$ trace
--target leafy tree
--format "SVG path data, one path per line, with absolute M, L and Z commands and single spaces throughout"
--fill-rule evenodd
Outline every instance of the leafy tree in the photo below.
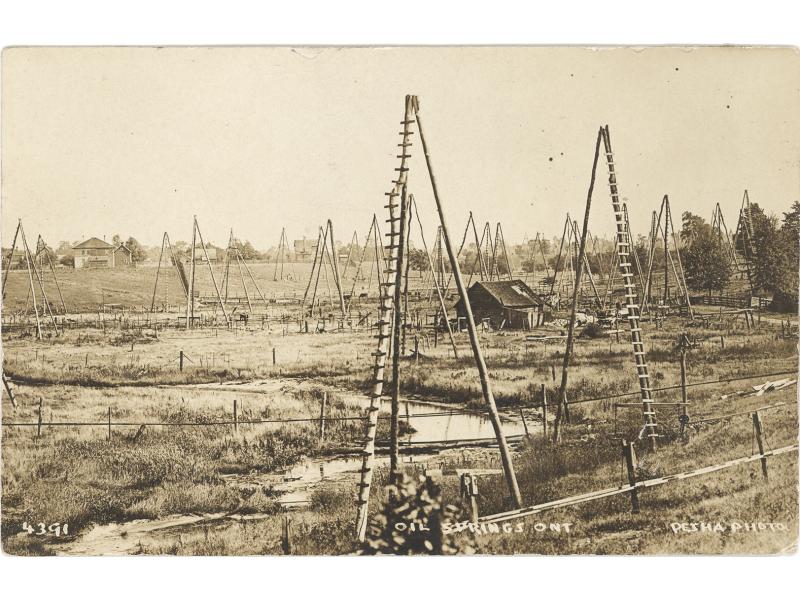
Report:
M 185 261 L 189 259 L 190 253 L 189 245 L 187 242 L 178 240 L 171 244 L 175 260 L 181 262 Z
M 773 215 L 767 215 L 757 203 L 751 203 L 751 215 L 753 235 L 753 244 L 755 248 L 755 256 L 752 261 L 753 287 L 758 291 L 775 292 L 781 285 L 781 280 L 785 277 L 789 257 L 787 253 L 788 248 L 783 247 L 783 237 L 778 226 L 779 222 L 777 217 Z M 742 248 L 744 241 L 741 236 L 737 236 L 736 243 L 738 248 Z M 795 263 L 794 269 L 798 268 Z
M 798 248 L 800 225 L 800 202 L 795 201 L 789 211 L 783 214 L 782 224 L 775 215 L 767 215 L 757 203 L 751 203 L 750 207 L 755 255 L 752 261 L 753 286 L 757 292 L 767 292 L 773 294 L 773 307 L 778 310 L 793 312 L 797 311 L 798 295 L 798 263 L 800 259 Z M 746 250 L 743 236 L 735 235 L 735 246 L 741 251 Z
M 429 270 L 429 264 L 427 255 L 423 249 L 410 248 L 408 254 L 409 267 L 414 270 L 418 271 L 420 275 L 425 271 Z
M 536 267 L 541 261 L 537 262 L 532 258 L 526 258 L 522 260 L 521 266 L 524 273 L 533 273 Z
M 257 260 L 260 256 L 259 252 L 255 250 L 253 246 L 250 241 L 245 240 L 244 242 L 238 242 L 237 246 L 243 258 L 247 260 Z M 288 259 L 288 255 L 286 258 Z
M 795 201 L 789 212 L 783 213 L 783 221 L 772 246 L 774 259 L 778 261 L 778 267 L 776 277 L 773 283 L 773 308 L 787 312 L 796 312 L 798 308 L 798 270 L 800 263 L 800 202 Z
M 462 253 L 459 262 L 461 269 L 464 274 L 481 273 L 481 263 L 476 250 L 470 248 L 463 252 Z
M 688 211 L 682 212 L 682 227 L 680 233 L 680 239 L 683 245 L 687 246 L 693 242 L 695 238 L 708 229 L 710 229 L 710 226 L 703 218 Z
M 718 237 L 713 234 L 710 228 L 697 229 L 691 245 L 684 249 L 682 256 L 687 283 L 691 288 L 705 290 L 709 293 L 713 290 L 721 290 L 726 287 L 732 275 L 732 268 L 726 251 Z
M 144 261 L 147 257 L 147 252 L 145 248 L 133 237 L 129 237 L 125 244 L 131 251 L 131 258 L 134 263 L 138 263 Z

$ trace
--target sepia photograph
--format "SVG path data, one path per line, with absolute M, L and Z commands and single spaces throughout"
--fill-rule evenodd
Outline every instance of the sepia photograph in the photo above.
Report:
M 798 272 L 800 262 L 800 50 L 776 46 L 100 46 L 8 46 L 2 52 L 2 438 L 1 550 L 11 556 L 726 555 L 789 555 L 798 552 Z

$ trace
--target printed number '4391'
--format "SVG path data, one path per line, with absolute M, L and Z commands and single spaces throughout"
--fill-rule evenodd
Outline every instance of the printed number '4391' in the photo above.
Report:
M 22 531 L 30 535 L 38 535 L 42 536 L 47 535 L 52 535 L 57 536 L 64 535 L 68 535 L 68 524 L 54 523 L 48 525 L 42 522 L 31 525 L 27 521 L 22 523 Z

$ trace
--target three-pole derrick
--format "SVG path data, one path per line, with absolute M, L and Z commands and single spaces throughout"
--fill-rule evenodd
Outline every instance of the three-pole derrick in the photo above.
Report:
M 604 305 L 594 280 L 586 252 L 581 258 L 579 250 L 581 236 L 578 232 L 578 225 L 567 212 L 553 276 L 550 287 L 550 295 L 557 293 L 561 294 L 566 291 L 570 299 L 573 293 L 583 294 L 582 285 L 577 287 L 575 283 L 577 279 L 576 272 L 576 267 L 579 260 L 583 263 L 593 295 L 598 305 Z
M 729 229 L 728 229 L 719 203 L 717 203 L 712 214 L 711 225 L 712 231 L 717 238 L 719 244 L 723 247 L 733 271 L 741 278 L 748 277 L 748 269 L 740 260 L 735 248 Z
M 54 264 L 52 260 L 51 251 L 40 234 L 37 238 L 36 253 L 35 257 L 41 274 L 42 281 L 44 282 L 44 262 L 46 261 L 53 279 L 59 298 L 63 314 L 66 314 L 67 310 L 61 288 L 59 283 Z
M 437 229 L 437 241 L 439 245 L 437 258 L 440 263 L 440 278 L 433 274 L 435 266 L 425 240 L 423 228 L 416 201 L 411 193 L 409 205 L 409 216 L 408 233 L 410 238 L 410 233 L 413 222 L 412 216 L 416 218 L 416 222 L 418 227 L 424 253 L 427 259 L 429 269 L 432 274 L 433 286 L 432 292 L 435 292 L 438 300 L 438 311 L 441 311 L 442 321 L 444 322 L 455 358 L 459 358 L 459 355 L 445 302 L 446 289 L 444 287 L 444 277 L 445 273 L 444 264 L 444 258 L 442 252 L 442 247 L 443 241 L 441 224 Z M 408 286 L 408 278 L 406 273 L 405 282 L 406 290 Z M 435 327 L 439 327 L 438 318 L 435 325 Z M 406 267 L 409 266 L 407 262 Z
M 310 308 L 312 314 L 315 305 L 320 276 L 324 274 L 324 280 L 328 289 L 331 309 L 334 310 L 334 298 L 330 286 L 330 281 L 328 277 L 328 268 L 330 268 L 337 294 L 336 298 L 342 322 L 347 321 L 348 307 L 349 303 L 345 303 L 345 298 L 342 281 L 340 276 L 334 238 L 332 221 L 328 219 L 325 228 L 320 227 L 311 271 L 301 304 L 301 314 L 304 319 L 307 314 L 306 309 L 309 292 L 313 283 L 314 284 Z
M 231 326 L 231 321 L 228 312 L 215 276 L 212 264 L 198 224 L 197 217 L 193 215 L 193 219 L 190 254 L 190 273 L 188 277 L 187 288 L 186 322 L 185 325 L 186 329 L 192 329 L 194 326 L 196 305 L 195 296 L 196 270 L 198 241 L 199 239 L 199 247 L 202 252 L 203 260 L 208 266 L 210 276 L 215 292 L 217 303 L 221 309 L 226 326 Z
M 150 309 L 151 314 L 155 311 L 155 307 L 157 295 L 158 286 L 165 250 L 169 250 L 169 260 L 175 269 L 183 291 L 184 298 L 188 299 L 188 279 L 182 264 L 176 256 L 172 246 L 167 232 L 163 232 L 162 243 L 157 268 Z
M 499 264 L 505 264 L 505 274 L 510 281 L 514 279 L 513 267 L 509 257 L 502 228 L 500 222 L 497 222 L 496 227 L 492 256 L 492 262 L 494 271 L 497 275 L 498 280 L 502 279 L 502 274 L 499 268 Z M 502 254 L 502 263 L 497 264 L 500 259 L 500 254 Z
M 529 258 L 531 262 L 532 271 L 531 272 L 532 283 L 537 292 L 540 288 L 540 283 L 536 279 L 536 274 L 537 258 L 536 251 L 538 249 L 546 276 L 545 285 L 547 280 L 550 280 L 551 275 L 547 257 L 544 247 L 543 235 L 537 232 L 533 242 L 529 241 L 527 245 L 529 250 Z
M 735 238 L 735 248 L 740 250 L 744 261 L 747 276 L 752 293 L 755 293 L 756 287 L 754 267 L 754 263 L 757 257 L 757 245 L 755 240 L 751 208 L 748 191 L 745 189 L 737 223 Z
M 640 438 L 645 438 L 650 448 L 655 450 L 658 436 L 656 417 L 652 399 L 652 391 L 641 325 L 641 307 L 638 300 L 632 262 L 633 246 L 624 202 L 620 201 L 615 161 L 612 150 L 608 125 L 600 128 L 597 135 L 594 157 L 577 262 L 575 290 L 579 288 L 583 272 L 589 216 L 601 146 L 604 152 L 608 175 L 608 186 L 616 225 L 615 242 L 619 270 L 621 274 L 625 291 L 625 306 L 634 359 L 634 366 L 639 384 L 642 402 L 643 422 Z M 554 441 L 559 441 L 561 433 L 561 421 L 566 417 L 568 376 L 572 353 L 576 318 L 578 293 L 574 293 L 572 299 L 572 306 L 563 363 L 558 407 L 553 432 Z
M 286 235 L 285 228 L 282 228 L 281 234 L 276 252 L 273 277 L 273 281 L 284 280 L 284 270 L 286 262 L 289 262 L 292 273 L 292 278 L 296 278 L 296 273 L 294 268 L 294 264 L 291 260 L 291 252 L 289 246 L 288 239 Z
M 242 246 L 239 240 L 234 237 L 233 229 L 231 228 L 228 245 L 225 252 L 222 283 L 220 287 L 222 291 L 222 302 L 227 306 L 229 299 L 230 270 L 231 265 L 235 263 L 238 271 L 241 285 L 245 295 L 245 299 L 249 312 L 253 313 L 253 299 L 251 299 L 250 291 L 247 286 L 247 280 L 248 278 L 264 305 L 264 310 L 268 312 L 269 308 L 269 304 L 266 298 L 262 292 L 249 266 L 242 250 Z
M 521 498 L 508 448 L 492 393 L 487 369 L 484 361 L 470 304 L 457 256 L 450 239 L 427 144 L 424 136 L 417 97 L 409 95 L 405 100 L 405 107 L 398 158 L 400 162 L 392 190 L 386 193 L 389 201 L 385 206 L 389 213 L 390 230 L 387 234 L 385 280 L 381 282 L 383 289 L 380 300 L 377 340 L 377 348 L 373 355 L 373 384 L 369 395 L 370 403 L 367 409 L 365 442 L 358 497 L 358 512 L 356 522 L 357 539 L 364 541 L 366 532 L 368 507 L 374 463 L 375 439 L 380 402 L 384 394 L 385 372 L 390 340 L 395 338 L 395 350 L 400 332 L 398 328 L 402 321 L 398 301 L 404 265 L 402 253 L 405 249 L 406 221 L 409 215 L 407 186 L 408 162 L 414 132 L 410 126 L 415 123 L 422 148 L 441 227 L 443 243 L 447 252 L 453 277 L 459 294 L 463 301 L 469 335 L 480 378 L 482 391 L 497 439 L 504 471 L 514 506 L 521 506 Z M 393 362 L 392 417 L 390 451 L 393 477 L 398 477 L 399 452 L 397 430 L 398 410 L 399 370 Z M 394 361 L 400 358 L 395 351 Z
M 653 279 L 653 270 L 656 254 L 663 249 L 663 279 L 662 302 L 665 308 L 669 303 L 670 297 L 669 290 L 671 272 L 679 295 L 688 311 L 689 315 L 693 320 L 693 313 L 678 243 L 672 218 L 669 197 L 664 195 L 657 219 L 654 212 L 651 227 L 650 248 L 647 273 L 642 309 L 647 311 L 652 297 Z M 661 243 L 661 248 L 656 247 Z
M 366 281 L 365 295 L 368 295 L 372 289 L 372 283 L 375 278 L 379 283 L 382 279 L 383 268 L 382 264 L 385 258 L 380 229 L 376 215 L 374 214 L 364 242 L 364 246 L 360 253 L 360 257 L 356 265 L 356 269 L 351 288 L 349 298 L 346 298 L 346 305 L 347 315 L 351 314 L 353 301 L 356 297 L 356 287 L 359 281 Z M 364 275 L 364 264 L 371 247 L 373 251 L 373 257 L 370 261 L 369 276 Z M 347 265 L 341 274 L 344 280 Z M 354 241 L 358 243 L 357 236 L 354 232 Z M 380 294 L 380 284 L 378 284 L 378 291 Z
M 20 241 L 25 262 L 29 285 L 28 296 L 32 302 L 36 328 L 37 339 L 43 339 L 41 316 L 48 316 L 56 336 L 61 334 L 45 289 L 43 274 L 38 271 L 36 257 L 30 250 L 22 223 L 20 218 L 14 235 L 6 271 L 3 275 L 2 290 L 3 299 L 5 298 L 7 282 L 18 240 Z M 56 283 L 64 312 L 67 311 L 56 278 Z M 42 303 L 41 311 L 37 295 L 37 286 Z M 53 275 L 55 279 L 55 272 L 53 268 Z

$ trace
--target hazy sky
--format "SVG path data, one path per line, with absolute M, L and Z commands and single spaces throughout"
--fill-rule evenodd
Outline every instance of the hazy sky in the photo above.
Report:
M 800 197 L 800 54 L 792 49 L 358 48 L 11 48 L 2 53 L 2 235 L 7 246 L 18 218 L 22 217 L 29 240 L 39 233 L 50 243 L 119 234 L 155 246 L 166 229 L 173 241 L 190 238 L 192 213 L 197 215 L 205 239 L 223 245 L 230 229 L 260 249 L 276 244 L 284 225 L 289 238 L 313 237 L 326 218 L 333 219 L 337 240 L 348 242 L 355 227 L 363 238 L 375 211 L 384 224 L 383 196 L 396 172 L 400 125 L 406 93 L 418 94 L 425 131 L 453 236 L 460 239 L 469 209 L 479 222 L 500 220 L 509 243 L 539 231 L 560 236 L 565 212 L 582 217 L 597 129 L 602 123 L 610 125 L 622 196 L 628 199 L 633 232 L 646 233 L 652 211 L 668 192 L 676 221 L 685 209 L 709 218 L 717 201 L 733 228 L 743 191 L 769 211 L 779 213 Z M 408 188 L 417 198 L 430 240 L 435 232 L 436 216 L 420 146 L 413 146 Z M 591 228 L 596 235 L 611 234 L 613 223 L 603 164 L 593 202 Z

